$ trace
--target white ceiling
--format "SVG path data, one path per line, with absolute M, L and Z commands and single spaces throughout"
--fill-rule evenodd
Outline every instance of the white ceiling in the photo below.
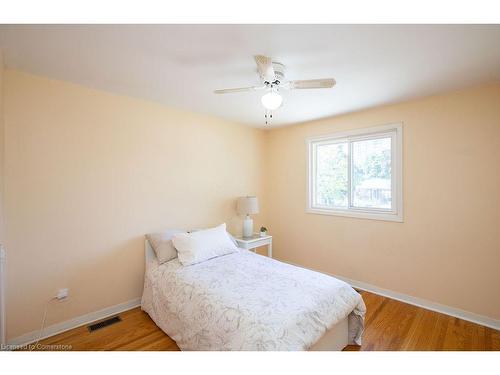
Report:
M 2 25 L 0 29 L 0 46 L 4 51 L 6 67 L 73 82 L 100 89 L 156 101 L 175 107 L 219 116 L 254 126 L 264 127 L 264 112 L 258 92 L 217 95 L 213 94 L 213 89 L 247 86 L 260 84 L 252 55 L 263 54 L 287 65 L 287 77 L 292 80 L 334 77 L 338 84 L 332 89 L 291 91 L 284 94 L 285 103 L 275 114 L 272 126 L 285 125 L 320 118 L 494 80 L 500 80 L 500 25 L 63 25 L 57 26 Z

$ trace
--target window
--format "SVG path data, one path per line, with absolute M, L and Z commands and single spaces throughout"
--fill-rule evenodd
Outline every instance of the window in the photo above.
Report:
M 402 221 L 402 124 L 396 124 L 359 130 L 308 139 L 308 204 L 307 211 L 312 213 L 326 214 L 395 221 Z

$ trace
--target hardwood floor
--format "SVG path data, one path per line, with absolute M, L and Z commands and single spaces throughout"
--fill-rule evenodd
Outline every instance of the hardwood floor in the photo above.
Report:
M 59 346 L 70 345 L 72 350 L 179 350 L 175 342 L 156 326 L 149 316 L 139 308 L 133 309 L 119 314 L 123 321 L 95 331 L 90 333 L 86 326 L 79 327 L 41 341 L 40 344 L 50 346 Z
M 345 350 L 420 350 L 500 350 L 500 331 L 495 330 L 473 323 L 394 300 L 371 293 L 361 292 L 367 308 L 367 313 L 365 319 L 365 331 L 363 337 L 362 347 L 350 346 Z
M 500 350 L 500 331 L 495 330 L 442 314 L 427 310 L 367 292 L 361 292 L 367 307 L 367 312 L 362 347 L 349 346 L 344 350 L 484 350 Z M 120 314 L 123 321 L 90 333 L 85 326 L 74 329 L 41 341 L 41 345 L 70 345 L 73 350 L 161 350 L 172 351 L 179 350 L 175 342 L 159 329 L 146 313 L 142 312 L 139 307 Z

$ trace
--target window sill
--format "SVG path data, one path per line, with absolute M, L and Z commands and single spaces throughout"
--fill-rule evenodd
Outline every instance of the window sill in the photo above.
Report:
M 360 211 L 334 210 L 327 209 L 313 208 L 308 208 L 305 213 L 337 216 L 356 218 L 376 220 L 382 221 L 403 222 L 403 218 L 401 213 L 397 214 L 389 213 L 383 213 Z

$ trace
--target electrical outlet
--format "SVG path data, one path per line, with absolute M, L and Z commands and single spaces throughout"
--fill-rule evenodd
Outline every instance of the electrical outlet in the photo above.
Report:
M 64 289 L 59 289 L 57 294 L 56 297 L 59 301 L 64 300 L 67 298 L 68 298 L 69 292 L 68 288 L 62 288 Z

